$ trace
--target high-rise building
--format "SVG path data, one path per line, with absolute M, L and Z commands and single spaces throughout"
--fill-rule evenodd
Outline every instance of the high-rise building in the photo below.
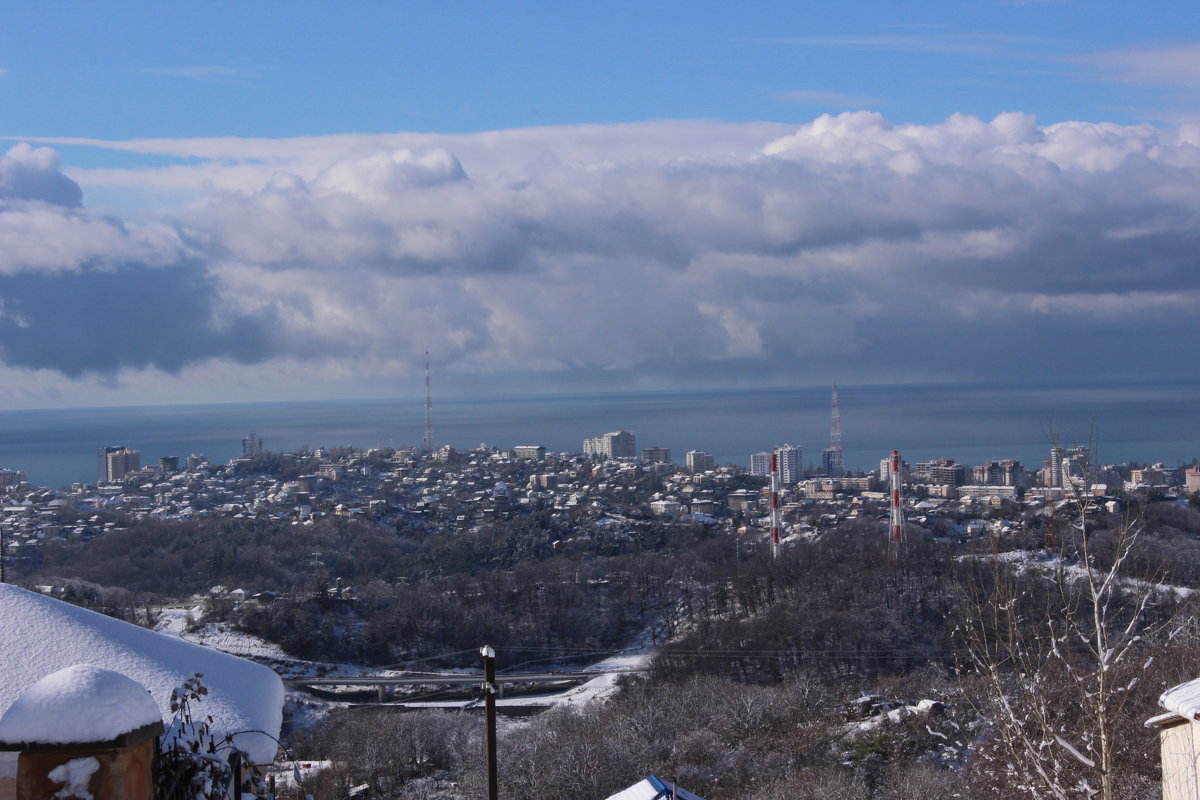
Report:
M 950 458 L 940 458 L 918 464 L 919 474 L 931 484 L 940 485 L 959 486 L 967 483 L 966 467 Z
M 686 465 L 689 472 L 698 473 L 714 469 L 715 465 L 715 459 L 711 454 L 702 451 L 694 450 L 688 452 L 686 456 Z
M 1018 461 L 1010 459 L 998 461 L 990 461 L 974 468 L 973 473 L 974 482 L 978 485 L 1005 486 L 1022 486 L 1025 478 L 1025 471 L 1022 464 Z
M 164 474 L 174 473 L 179 471 L 179 460 L 178 456 L 162 456 L 159 460 L 159 471 Z
M 958 463 L 952 458 L 939 458 L 916 463 L 912 471 L 912 478 L 918 482 L 940 485 L 958 486 L 968 483 L 968 474 L 966 466 Z
M 1068 447 L 1052 446 L 1049 453 L 1049 457 L 1044 463 L 1041 473 L 1043 484 L 1052 487 L 1064 487 L 1064 468 L 1077 477 L 1091 470 L 1091 449 L 1087 446 L 1080 446 Z
M 804 476 L 803 448 L 786 444 L 775 451 L 779 462 L 780 478 L 781 483 L 785 485 L 795 484 L 803 480 Z
M 241 439 L 242 455 L 245 457 L 251 457 L 259 455 L 263 452 L 263 443 L 261 439 L 255 432 L 251 431 L 247 436 Z
M 101 465 L 102 479 L 107 482 L 121 481 L 128 473 L 140 470 L 140 451 L 134 450 L 121 446 L 108 446 L 101 451 Z
M 623 430 L 619 430 L 584 440 L 583 447 L 586 454 L 615 459 L 636 457 L 636 438 L 634 433 Z
M 670 448 L 653 447 L 642 448 L 642 461 L 652 463 L 661 463 L 668 464 L 672 463 L 672 456 Z
M 1086 484 L 1097 470 L 1097 465 L 1093 463 L 1091 449 L 1087 446 L 1073 446 L 1062 450 L 1062 478 L 1064 487 L 1069 483 L 1077 487 Z
M 1042 472 L 1043 484 L 1050 487 L 1062 487 L 1062 448 L 1055 446 L 1051 446 L 1049 453 L 1049 457 L 1045 463 Z
M 16 488 L 26 481 L 26 474 L 22 471 L 11 468 L 0 468 L 0 490 L 5 489 Z
M 771 458 L 773 454 L 777 459 L 781 484 L 796 484 L 804 479 L 803 448 L 786 444 L 771 451 L 766 451 L 752 454 L 750 468 L 751 474 L 756 476 L 769 477 L 771 473 Z
M 900 480 L 902 485 L 909 483 L 914 476 L 920 480 L 928 480 L 929 462 L 918 462 L 916 469 L 910 469 L 908 462 L 900 459 Z M 886 485 L 890 485 L 893 458 L 889 456 L 880 460 L 879 479 Z
M 200 468 L 209 463 L 208 459 L 206 455 L 193 453 L 188 456 L 185 462 L 187 470 L 192 471 Z
M 826 476 L 835 478 L 844 475 L 843 456 L 841 448 L 832 446 L 822 449 L 822 460 L 821 472 Z

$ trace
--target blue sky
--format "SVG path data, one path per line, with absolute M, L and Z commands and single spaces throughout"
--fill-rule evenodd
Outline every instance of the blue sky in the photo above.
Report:
M 1144 330 L 1167 342 L 1194 336 L 1199 305 L 1200 139 L 1200 3 L 983 2 L 955 3 L 301 3 L 295 2 L 51 3 L 0 10 L 0 408 L 411 394 L 428 344 L 452 391 L 558 391 L 604 387 L 1095 379 L 1097 358 L 1113 380 L 1168 379 L 1197 366 L 1194 355 L 1145 350 Z
M 1156 121 L 1189 112 L 1179 89 L 1195 90 L 1195 51 L 1190 86 L 1172 85 L 1169 64 L 1141 77 L 1120 55 L 1192 45 L 1187 35 L 1200 31 L 1200 5 L 1194 3 L 1058 2 L 978 2 L 848 3 L 666 3 L 298 2 L 56 3 L 10 7 L 0 18 L 3 127 L 10 135 L 127 138 L 300 135 L 392 131 L 464 132 L 542 125 L 703 118 L 731 121 L 804 121 L 819 113 L 866 107 L 884 111 L 896 122 L 933 122 L 956 112 L 989 118 L 1003 111 L 1026 111 L 1046 124 L 1065 120 Z

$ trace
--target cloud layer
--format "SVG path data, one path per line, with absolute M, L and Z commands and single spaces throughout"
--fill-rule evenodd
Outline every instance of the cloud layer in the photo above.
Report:
M 219 287 L 208 271 L 207 264 L 183 245 L 176 229 L 168 224 L 129 228 L 119 221 L 90 214 L 81 208 L 82 192 L 78 184 L 61 173 L 56 152 L 19 143 L 0 158 L 0 358 L 9 366 L 52 370 L 74 378 L 88 373 L 113 376 L 124 370 L 156 369 L 173 371 L 201 359 L 259 360 L 271 356 L 264 344 L 268 315 L 248 316 L 218 307 Z
M 794 126 L 681 122 L 533 129 L 466 135 L 397 134 L 280 140 L 184 140 L 103 144 L 117 149 L 182 157 L 179 164 L 138 170 L 72 170 L 89 194 L 114 188 L 177 196 L 182 207 L 164 218 L 131 207 L 124 222 L 89 213 L 51 150 L 19 144 L 0 159 L 0 353 L 8 364 L 78 375 L 223 368 L 229 362 L 330 366 L 357 376 L 404 375 L 416 369 L 426 343 L 451 371 L 490 376 L 539 373 L 593 381 L 677 382 L 1079 378 L 1104 375 L 1168 377 L 1196 359 L 1164 345 L 1196 330 L 1200 247 L 1200 126 L 1156 129 L 1087 122 L 1040 126 L 1029 116 L 1007 113 L 988 121 L 957 115 L 935 125 L 893 125 L 877 113 L 853 112 Z

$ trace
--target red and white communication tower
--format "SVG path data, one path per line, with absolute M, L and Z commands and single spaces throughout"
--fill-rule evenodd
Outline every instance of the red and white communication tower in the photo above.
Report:
M 781 523 L 781 512 L 779 500 L 780 472 L 780 466 L 777 452 L 772 452 L 770 458 L 770 497 L 772 536 L 772 547 L 771 551 L 773 559 L 778 557 L 779 550 Z
M 890 480 L 891 484 L 891 510 L 890 514 L 891 530 L 890 538 L 893 545 L 897 545 L 903 542 L 905 537 L 905 524 L 901 501 L 901 458 L 898 450 L 893 450 L 891 456 Z

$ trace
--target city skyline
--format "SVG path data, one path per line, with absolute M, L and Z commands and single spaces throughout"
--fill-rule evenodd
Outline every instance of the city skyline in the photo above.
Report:
M 802 8 L 792 5 L 586 8 L 527 2 L 499 14 L 481 4 L 331 7 L 220 4 L 179 8 L 129 2 L 103 11 L 81 4 L 6 13 L 0 38 L 0 409 L 411 396 L 419 392 L 427 347 L 439 396 L 780 386 L 1170 381 L 1200 366 L 1186 339 L 1200 324 L 1194 252 L 1200 203 L 1200 44 L 1178 33 L 1199 28 L 1200 8 L 1172 2 L 1161 15 L 1116 3 L 980 2 Z
M 1102 464 L 1123 461 L 1189 463 L 1200 456 L 1194 435 L 1194 383 L 1171 385 L 1047 387 L 840 387 L 845 421 L 845 467 L 854 471 L 874 468 L 882 454 L 901 444 L 907 461 L 952 457 L 971 465 L 1015 457 L 1027 465 L 1041 461 L 1052 438 L 1069 447 L 1096 438 Z M 679 463 L 695 448 L 722 463 L 749 465 L 750 454 L 788 444 L 804 448 L 805 465 L 819 471 L 830 429 L 829 387 L 810 390 L 726 390 L 604 393 L 535 397 L 440 399 L 435 445 L 468 449 L 486 441 L 503 448 L 542 444 L 550 451 L 578 452 L 586 437 L 622 426 L 636 435 L 639 444 L 670 449 Z M 148 464 L 163 456 L 204 453 L 219 463 L 245 453 L 246 430 L 254 430 L 267 450 L 288 451 L 303 447 L 378 447 L 418 445 L 422 435 L 422 398 L 402 400 L 314 401 L 0 412 L 0 466 L 18 467 L 51 486 L 93 476 L 96 448 L 119 443 L 144 451 Z

